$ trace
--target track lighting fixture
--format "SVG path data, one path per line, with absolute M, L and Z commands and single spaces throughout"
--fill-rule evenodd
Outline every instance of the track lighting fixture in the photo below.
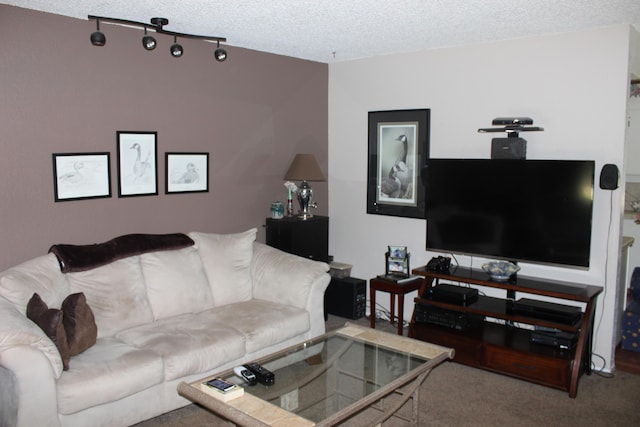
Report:
M 174 43 L 170 48 L 171 55 L 174 57 L 181 57 L 183 53 L 183 49 L 181 45 L 177 43 L 177 36 L 174 36 Z
M 147 27 L 145 27 L 144 30 L 145 35 L 142 39 L 142 43 L 144 48 L 147 50 L 151 50 L 155 49 L 156 45 L 157 45 L 156 40 L 154 37 L 147 35 Z
M 214 55 L 215 59 L 219 62 L 221 62 L 225 61 L 227 57 L 227 53 L 225 49 L 221 48 L 220 47 L 220 43 L 218 40 L 217 44 L 217 48 L 214 53 Z
M 104 46 L 106 42 L 105 35 L 99 31 L 100 21 L 113 23 L 128 26 L 134 26 L 144 28 L 144 35 L 142 39 L 143 47 L 147 50 L 154 50 L 157 45 L 156 39 L 152 36 L 147 34 L 147 29 L 150 28 L 157 34 L 166 34 L 174 37 L 174 44 L 171 45 L 170 52 L 173 57 L 181 57 L 184 51 L 182 46 L 177 43 L 177 37 L 190 38 L 216 42 L 217 47 L 214 53 L 214 58 L 219 62 L 224 62 L 227 58 L 227 53 L 225 49 L 220 47 L 220 42 L 226 42 L 226 38 L 220 37 L 195 35 L 170 31 L 164 29 L 164 25 L 168 25 L 169 21 L 167 18 L 154 17 L 150 19 L 150 24 L 122 19 L 89 15 L 88 20 L 96 20 L 96 25 L 97 31 L 91 34 L 91 43 L 95 46 Z
M 94 46 L 104 46 L 106 42 L 106 38 L 104 34 L 103 33 L 98 30 L 100 30 L 99 25 L 100 21 L 98 18 L 96 21 L 96 31 L 92 33 L 90 38 L 91 42 Z

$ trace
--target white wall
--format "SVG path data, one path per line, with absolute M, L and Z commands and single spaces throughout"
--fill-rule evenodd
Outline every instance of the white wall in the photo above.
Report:
M 630 43 L 630 71 L 632 79 L 636 79 L 640 78 L 640 24 L 631 26 Z
M 606 291 L 597 304 L 595 351 L 607 361 L 606 370 L 611 369 L 613 350 L 612 324 L 619 251 L 622 191 L 607 191 L 597 188 L 597 179 L 604 163 L 616 163 L 622 170 L 625 130 L 625 109 L 628 80 L 629 28 L 625 25 L 591 31 L 428 51 L 329 64 L 329 178 L 330 252 L 337 261 L 353 264 L 352 276 L 368 279 L 384 271 L 384 255 L 387 245 L 407 246 L 412 255 L 412 267 L 423 265 L 435 254 L 425 252 L 425 220 L 366 214 L 367 140 L 367 115 L 368 111 L 419 108 L 431 108 L 431 157 L 489 158 L 491 136 L 477 133 L 477 128 L 490 126 L 493 118 L 501 116 L 529 116 L 545 131 L 520 134 L 528 141 L 527 153 L 529 159 L 591 159 L 596 161 L 596 181 L 591 266 L 588 271 L 524 264 L 522 274 L 606 286 Z M 411 317 L 415 293 L 406 297 L 405 318 Z M 381 293 L 376 300 L 388 308 L 389 298 Z M 469 265 L 470 258 L 458 257 L 461 264 Z M 482 260 L 475 258 L 472 265 L 479 266 Z M 597 367 L 602 367 L 602 362 L 594 358 Z

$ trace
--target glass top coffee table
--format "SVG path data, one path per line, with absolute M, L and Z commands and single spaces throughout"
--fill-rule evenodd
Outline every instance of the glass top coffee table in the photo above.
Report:
M 275 374 L 275 384 L 268 386 L 257 384 L 250 387 L 230 370 L 187 384 L 183 381 L 178 387 L 179 394 L 236 424 L 246 426 L 330 426 L 339 424 L 376 425 L 394 416 L 418 426 L 418 391 L 432 369 L 446 359 L 453 358 L 455 350 L 404 337 L 347 323 L 344 327 L 256 361 Z M 219 377 L 244 387 L 244 395 L 226 402 L 214 398 L 200 389 L 202 383 L 215 377 Z M 409 399 L 413 400 L 411 410 L 404 405 Z

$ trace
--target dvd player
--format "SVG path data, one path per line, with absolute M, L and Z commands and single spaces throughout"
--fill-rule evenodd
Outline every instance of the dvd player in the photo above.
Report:
M 570 306 L 559 304 L 525 298 L 521 298 L 513 304 L 511 309 L 512 313 L 534 318 L 570 325 L 574 325 L 580 321 L 582 316 L 582 310 L 578 307 Z
M 544 345 L 555 347 L 562 349 L 573 349 L 577 342 L 578 338 L 577 334 L 556 330 L 534 330 L 531 334 L 531 342 Z
M 478 314 L 461 312 L 423 304 L 416 304 L 414 312 L 415 316 L 415 321 L 419 323 L 427 323 L 441 326 L 461 331 L 480 326 L 486 317 Z
M 427 292 L 426 298 L 430 300 L 435 301 L 463 306 L 467 306 L 478 300 L 478 290 L 473 288 L 466 287 L 447 284 L 440 284 L 434 287 L 430 287 Z

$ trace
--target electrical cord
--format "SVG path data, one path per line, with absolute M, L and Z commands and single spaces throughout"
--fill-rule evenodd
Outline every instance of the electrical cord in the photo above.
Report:
M 606 360 L 601 355 L 594 353 L 592 353 L 592 359 L 596 357 L 602 360 L 603 364 L 602 368 L 598 369 L 595 367 L 595 363 L 592 360 L 591 363 L 592 372 L 599 376 L 603 377 L 604 378 L 614 378 L 614 373 L 606 372 L 605 373 L 603 369 L 606 367 Z
M 375 312 L 371 309 L 370 304 L 370 300 L 367 305 L 368 305 L 370 309 L 370 313 L 375 316 L 375 320 L 381 320 L 388 321 L 397 326 L 398 321 L 398 317 L 396 315 L 392 320 L 391 316 L 390 311 L 385 308 L 380 304 L 376 302 L 376 308 Z M 406 320 L 403 320 L 403 327 L 407 327 L 410 323 Z M 372 316 L 370 314 L 369 318 Z
M 455 267 L 458 267 L 460 265 L 457 259 L 453 253 L 450 253 L 451 258 L 455 261 Z

